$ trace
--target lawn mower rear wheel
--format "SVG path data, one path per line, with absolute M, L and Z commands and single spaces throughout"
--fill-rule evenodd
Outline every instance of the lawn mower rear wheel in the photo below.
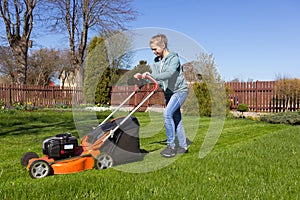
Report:
M 28 152 L 24 154 L 21 159 L 21 165 L 23 166 L 27 166 L 29 162 L 30 159 L 35 158 L 39 158 L 38 154 L 34 152 Z
M 109 168 L 113 166 L 113 159 L 109 154 L 105 153 L 100 153 L 100 155 L 98 155 L 95 161 L 95 165 L 96 169 L 104 169 Z

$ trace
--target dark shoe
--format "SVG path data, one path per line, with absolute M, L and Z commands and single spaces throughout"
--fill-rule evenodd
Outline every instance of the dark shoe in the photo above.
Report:
M 177 150 L 177 154 L 188 153 L 188 149 L 186 148 L 178 148 Z
M 162 150 L 160 154 L 165 157 L 174 157 L 176 155 L 176 151 L 175 148 L 170 147 L 172 146 L 167 146 L 163 151 Z

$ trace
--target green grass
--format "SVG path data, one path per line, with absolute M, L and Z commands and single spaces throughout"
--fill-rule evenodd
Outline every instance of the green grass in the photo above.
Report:
M 189 153 L 170 159 L 161 158 L 157 152 L 164 147 L 164 132 L 160 115 L 152 114 L 150 118 L 146 113 L 136 113 L 141 125 L 141 147 L 151 152 L 144 159 L 144 161 L 120 166 L 104 170 L 92 170 L 72 174 L 51 176 L 41 179 L 31 179 L 25 168 L 20 165 L 20 159 L 23 153 L 31 150 L 41 154 L 42 142 L 45 138 L 59 133 L 70 132 L 77 135 L 72 113 L 51 111 L 45 112 L 40 111 L 36 112 L 18 112 L 14 114 L 0 113 L 0 143 L 1 147 L 0 168 L 0 199 L 300 199 L 299 191 L 300 187 L 300 127 L 268 123 L 243 119 L 226 119 L 222 133 L 214 149 L 205 158 L 199 159 L 199 152 L 209 126 L 210 118 L 198 118 L 185 116 L 184 124 L 189 138 L 193 138 Z M 98 117 L 103 118 L 107 115 L 98 113 Z M 151 171 L 154 166 L 162 166 L 158 169 Z M 147 171 L 147 167 L 151 170 L 146 173 L 136 173 L 142 171 Z

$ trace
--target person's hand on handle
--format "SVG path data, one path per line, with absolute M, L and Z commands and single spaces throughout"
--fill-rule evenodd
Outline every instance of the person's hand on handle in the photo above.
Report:
M 143 78 L 141 79 L 145 79 L 147 75 L 150 75 L 150 72 L 144 72 L 143 74 L 137 73 L 134 75 L 134 78 L 138 79 Z
M 147 79 L 153 83 L 154 85 L 153 90 L 152 88 L 153 93 L 155 90 L 156 92 L 159 86 L 158 83 L 155 79 L 150 76 L 150 72 L 144 72 L 143 74 L 137 73 L 133 76 L 136 80 L 136 84 L 140 87 L 143 86 L 139 83 L 142 83 L 138 80 L 141 79 Z
M 134 76 L 135 79 L 140 79 L 140 76 L 142 76 L 142 74 L 138 73 L 137 72 Z
M 147 75 L 151 75 L 150 74 L 149 72 L 145 72 L 142 74 L 142 78 L 145 79 Z

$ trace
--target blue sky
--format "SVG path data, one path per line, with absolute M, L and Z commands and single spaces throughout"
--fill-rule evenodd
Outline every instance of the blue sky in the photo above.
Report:
M 220 73 L 223 78 L 228 81 L 237 78 L 245 81 L 250 80 L 273 80 L 279 76 L 294 78 L 300 78 L 300 1 L 296 0 L 254 0 L 250 1 L 234 0 L 188 0 L 184 1 L 176 0 L 152 0 L 150 1 L 138 0 L 133 1 L 133 7 L 139 11 L 140 15 L 137 20 L 129 24 L 131 28 L 156 27 L 171 29 L 182 33 L 192 38 L 204 48 L 206 52 L 213 54 Z
M 254 0 L 250 1 L 234 0 L 188 0 L 184 1 L 180 0 L 134 0 L 132 5 L 140 14 L 135 21 L 128 23 L 129 29 L 135 29 L 151 27 L 155 27 L 173 30 L 181 33 L 191 38 L 205 49 L 206 53 L 213 54 L 219 71 L 223 79 L 227 81 L 237 78 L 244 81 L 251 80 L 273 80 L 281 76 L 292 78 L 300 78 L 300 0 Z M 150 58 L 154 56 L 151 51 L 145 51 L 145 57 Z M 52 47 L 57 47 L 54 42 L 48 42 L 45 46 Z M 57 44 L 62 45 L 60 40 L 56 40 Z

